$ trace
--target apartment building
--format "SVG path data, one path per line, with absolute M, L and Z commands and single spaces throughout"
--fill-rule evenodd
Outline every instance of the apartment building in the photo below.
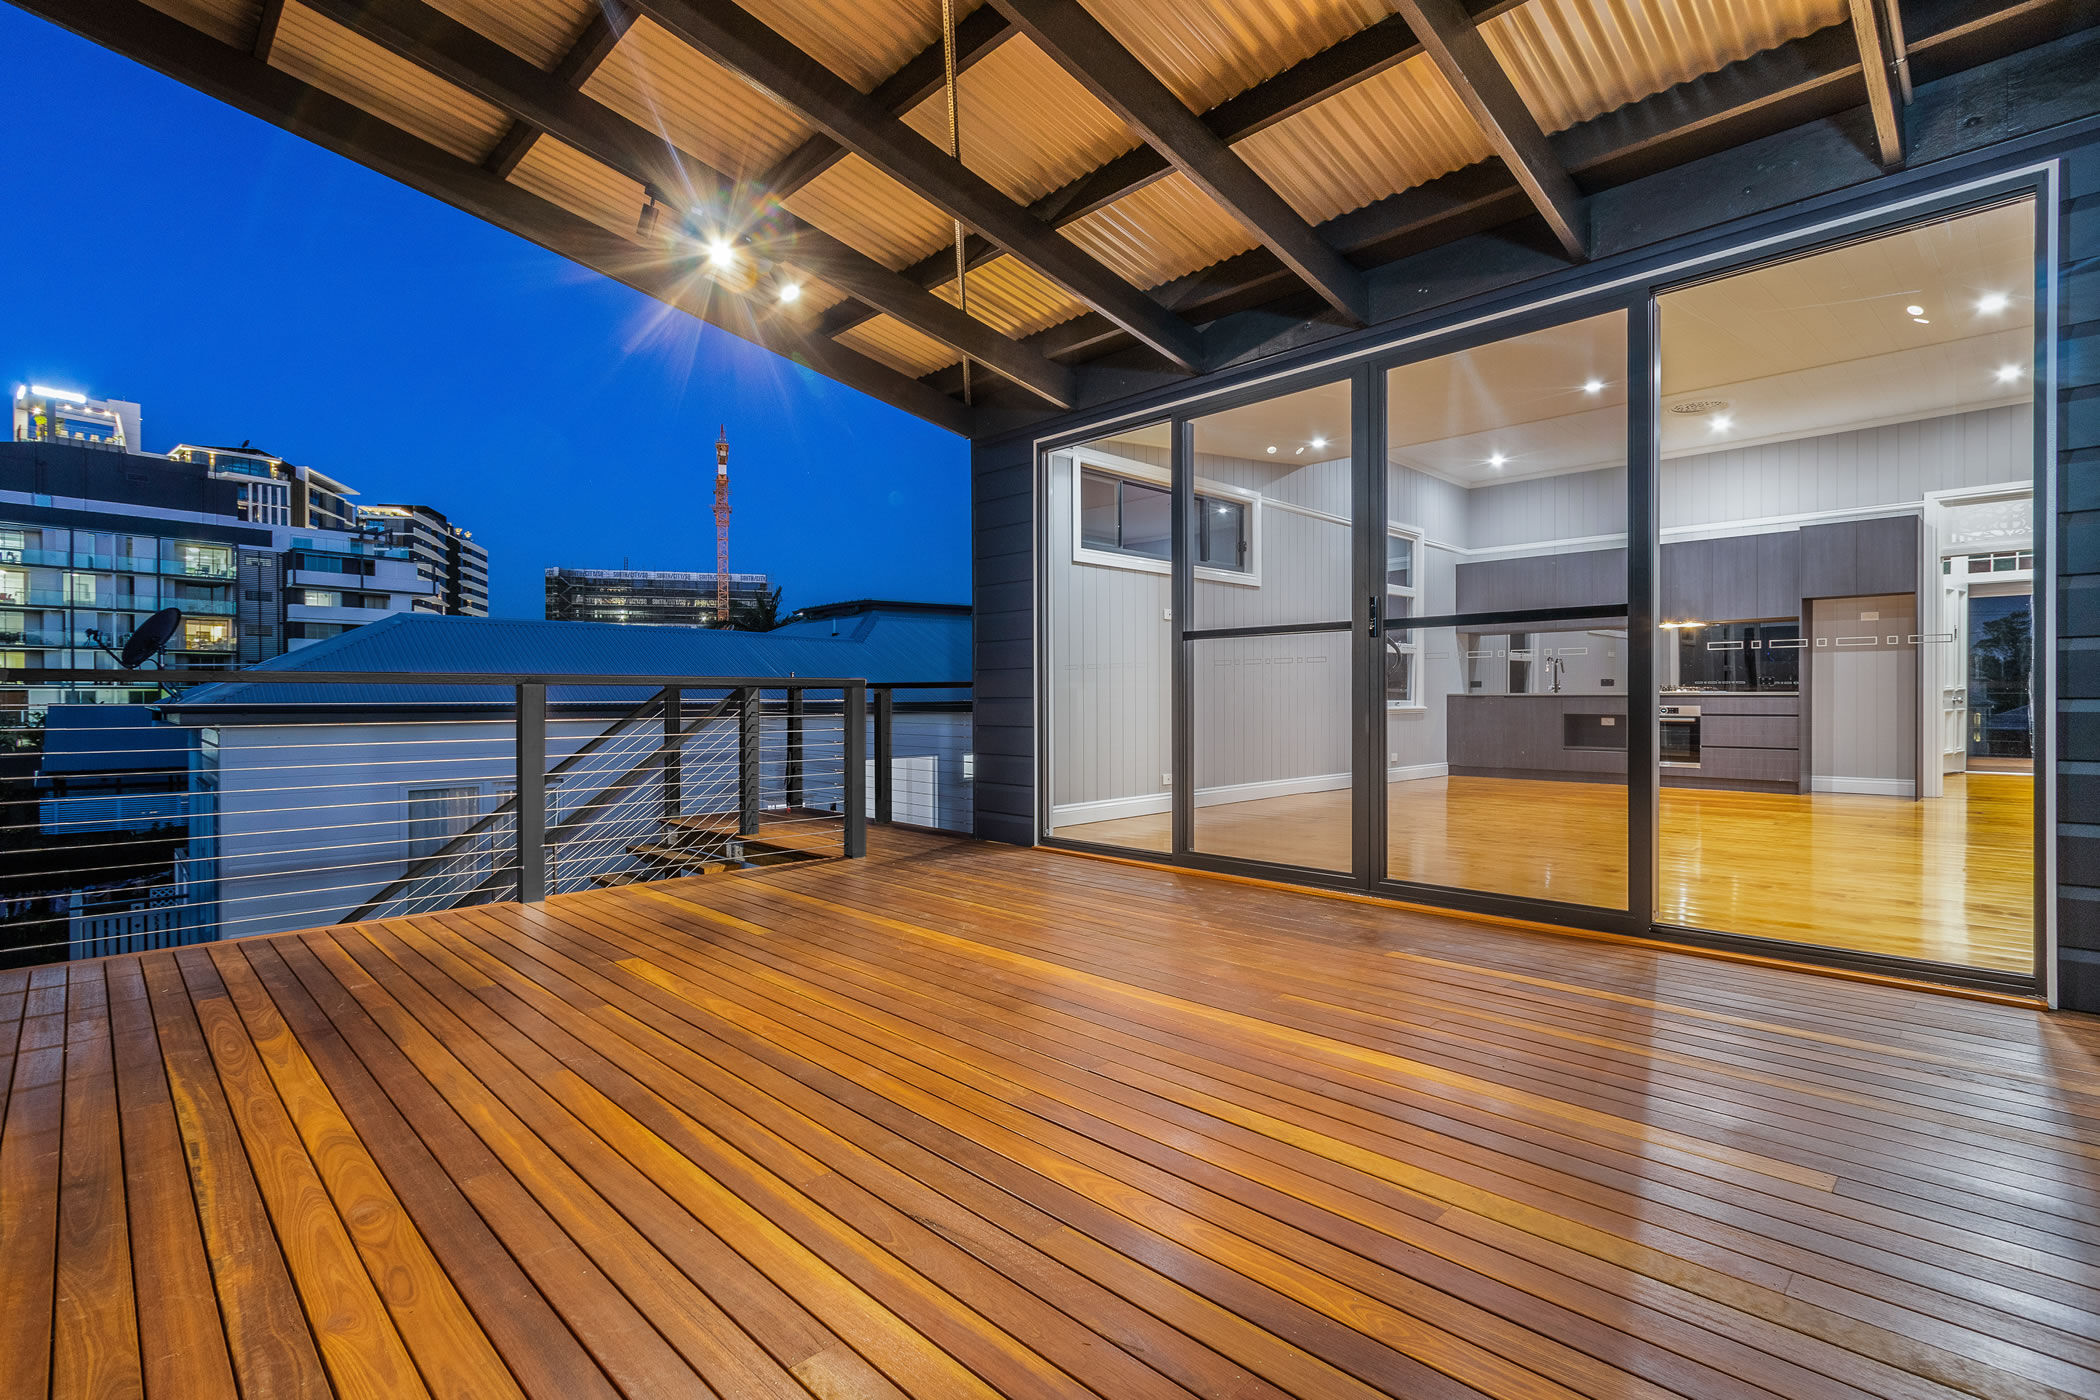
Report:
M 717 573 L 700 572 L 576 569 L 555 567 L 546 570 L 545 620 L 712 627 L 721 625 Z M 765 574 L 730 574 L 730 625 L 769 625 L 770 609 L 777 596 Z
M 381 504 L 358 507 L 359 522 L 367 529 L 381 532 L 391 548 L 407 549 L 423 579 L 434 586 L 433 594 L 417 603 L 419 610 L 459 616 L 483 617 L 488 615 L 488 557 L 486 548 L 475 540 L 471 532 L 451 522 L 444 514 L 426 505 Z

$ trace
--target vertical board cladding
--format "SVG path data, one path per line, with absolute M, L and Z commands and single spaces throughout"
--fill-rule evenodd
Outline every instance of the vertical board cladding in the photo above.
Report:
M 2060 234 L 2060 297 L 2058 357 L 2058 608 L 2057 852 L 2060 1002 L 2066 1008 L 2100 1012 L 2100 142 L 2092 142 L 2064 156 Z
M 1034 449 L 1029 439 L 973 445 L 972 458 L 974 827 L 979 838 L 1029 845 L 1036 837 L 1034 562 Z

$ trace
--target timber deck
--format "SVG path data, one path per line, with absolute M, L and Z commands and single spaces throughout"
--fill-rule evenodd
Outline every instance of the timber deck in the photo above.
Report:
M 2100 1023 L 1085 859 L 876 829 L 868 860 L 800 864 L 0 974 L 0 1396 L 358 1397 L 1230 1397 L 2091 1396 L 2100 1393 Z

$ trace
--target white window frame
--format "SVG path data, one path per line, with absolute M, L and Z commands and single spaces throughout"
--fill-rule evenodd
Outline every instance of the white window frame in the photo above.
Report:
M 1388 539 L 1398 538 L 1409 541 L 1411 553 L 1410 585 L 1403 589 L 1386 583 L 1386 607 L 1382 631 L 1390 631 L 1393 624 L 1391 600 L 1397 596 L 1409 599 L 1409 621 L 1421 614 L 1420 603 L 1423 591 L 1424 549 L 1423 532 L 1416 528 L 1388 523 L 1386 534 Z M 1427 707 L 1422 700 L 1422 666 L 1419 627 L 1408 627 L 1409 640 L 1394 649 L 1413 658 L 1409 667 L 1409 694 L 1403 699 L 1386 698 L 1387 712 L 1425 712 Z M 1382 690 L 1384 661 L 1381 653 L 1380 662 Z M 1390 646 L 1381 636 L 1381 647 Z
M 402 845 L 404 864 L 411 865 L 442 849 L 480 819 L 485 795 L 482 785 L 467 783 L 422 783 L 404 785 L 402 799 Z M 434 800 L 471 803 L 468 812 L 450 812 L 437 819 L 452 822 L 464 820 L 457 829 L 445 834 L 428 851 L 416 852 L 418 818 L 414 810 L 417 803 Z
M 1085 468 L 1163 488 L 1171 486 L 1171 471 L 1087 447 L 1075 447 L 1052 455 L 1066 457 L 1070 461 L 1071 534 L 1073 563 L 1166 575 L 1171 572 L 1171 562 L 1130 553 L 1089 548 L 1084 545 L 1082 510 L 1082 472 Z M 1241 502 L 1247 509 L 1247 566 L 1243 571 L 1196 565 L 1193 576 L 1202 580 L 1258 588 L 1260 584 L 1263 497 L 1258 492 L 1198 477 L 1196 491 L 1203 496 Z

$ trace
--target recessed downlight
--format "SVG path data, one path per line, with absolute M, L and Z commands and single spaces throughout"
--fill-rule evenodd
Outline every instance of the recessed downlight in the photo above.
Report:
M 1990 292 L 1981 296 L 1976 303 L 1977 312 L 1984 314 L 1996 314 L 2005 311 L 2010 305 L 2010 296 L 2002 292 Z
M 1506 465 L 1508 459 L 1506 455 L 1498 451 L 1490 454 L 1487 460 L 1490 466 L 1498 469 Z
M 2017 382 L 2022 376 L 2022 369 L 2018 364 L 2009 364 L 1999 366 L 1995 372 L 1995 379 L 2000 383 L 2006 384 Z
M 1714 416 L 1710 421 L 1711 430 L 1717 433 L 1725 432 L 1732 428 L 1733 422 L 1732 415 L 1722 413 Z
M 1323 436 L 1316 436 L 1310 441 L 1310 446 L 1316 450 L 1325 448 L 1328 444 L 1328 440 Z
M 778 297 L 781 303 L 792 303 L 798 300 L 801 294 L 801 288 L 798 283 L 782 283 L 778 290 Z
M 1924 315 L 1924 309 L 1921 305 L 1913 304 L 1905 307 L 1905 313 L 1913 317 L 1920 317 Z
M 734 249 L 730 243 L 720 238 L 715 238 L 708 243 L 708 260 L 711 265 L 718 267 L 726 267 L 733 261 Z
M 1272 455 L 1276 454 L 1279 450 L 1277 446 L 1274 445 L 1270 445 L 1265 448 L 1267 454 Z
M 1583 383 L 1582 389 L 1585 393 L 1593 395 L 1601 393 L 1605 385 L 1600 379 L 1592 378 Z

